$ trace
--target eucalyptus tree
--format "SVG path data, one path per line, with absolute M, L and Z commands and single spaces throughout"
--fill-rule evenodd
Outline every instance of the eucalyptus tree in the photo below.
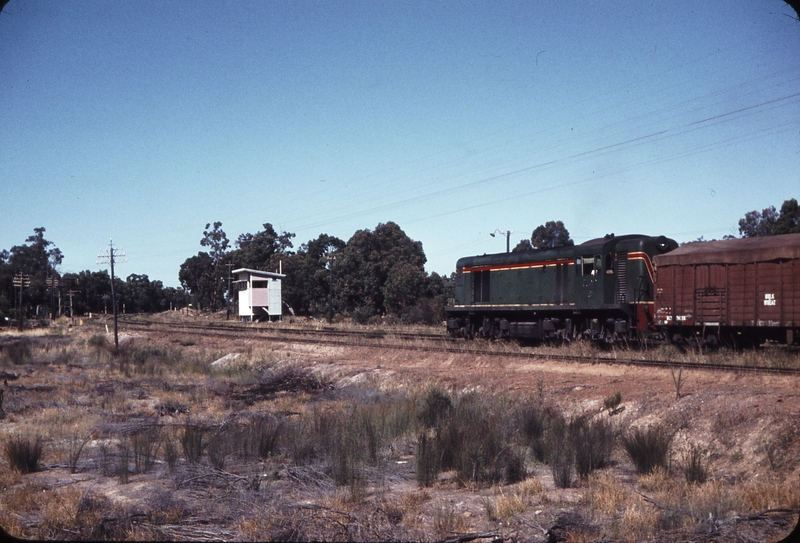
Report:
M 572 246 L 574 243 L 562 221 L 549 221 L 542 225 L 538 226 L 532 233 L 531 238 L 531 246 L 536 249 L 544 249 L 565 246 Z
M 227 263 L 229 241 L 226 234 L 221 228 L 222 223 L 217 221 L 212 224 L 207 222 L 200 245 L 211 248 L 209 254 L 212 260 L 213 264 L 211 296 L 211 307 L 212 311 L 217 311 L 217 300 L 219 296 L 225 288 L 225 281 L 226 275 L 221 274 L 222 267 Z

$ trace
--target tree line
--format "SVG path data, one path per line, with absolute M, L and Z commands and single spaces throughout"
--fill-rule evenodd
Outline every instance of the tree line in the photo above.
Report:
M 214 311 L 232 309 L 234 283 L 230 280 L 232 269 L 247 268 L 268 271 L 282 271 L 286 276 L 282 285 L 285 314 L 312 316 L 344 315 L 363 323 L 386 316 L 408 323 L 435 323 L 443 320 L 446 301 L 451 295 L 452 281 L 434 272 L 429 274 L 423 269 L 426 259 L 421 242 L 410 239 L 394 222 L 381 223 L 373 230 L 359 230 L 347 241 L 323 233 L 294 250 L 295 233 L 278 233 L 270 223 L 264 223 L 261 232 L 240 234 L 232 245 L 220 222 L 206 224 L 200 244 L 206 249 L 183 261 L 179 270 L 180 288 L 167 287 L 143 274 L 129 274 L 125 280 L 115 277 L 117 308 L 120 313 L 149 313 L 192 306 L 196 309 Z M 110 275 L 107 270 L 60 274 L 58 270 L 64 256 L 52 241 L 45 239 L 45 228 L 40 227 L 22 244 L 0 252 L 0 324 L 11 323 L 21 314 L 23 319 L 47 319 L 62 315 L 112 312 Z
M 63 255 L 53 242 L 45 239 L 45 227 L 38 227 L 22 244 L 0 252 L 0 324 L 9 324 L 20 317 L 24 319 L 41 319 L 54 318 L 60 315 L 84 315 L 92 313 L 112 312 L 110 275 L 107 270 L 97 271 L 86 270 L 78 273 L 61 273 L 57 270 L 63 260 Z M 171 287 L 164 287 L 161 281 L 151 281 L 147 275 L 130 274 L 125 281 L 115 276 L 115 288 L 120 311 L 135 313 L 144 312 L 155 312 L 175 307 L 186 306 L 188 298 L 184 290 Z
M 287 232 L 278 233 L 270 223 L 263 224 L 261 232 L 240 234 L 235 242 L 231 243 L 220 222 L 206 224 L 200 244 L 207 249 L 188 259 L 180 266 L 179 280 L 196 304 L 214 311 L 228 307 L 233 297 L 233 290 L 230 274 L 233 269 L 244 268 L 283 273 L 282 294 L 286 313 L 311 316 L 344 315 L 363 323 L 378 317 L 391 316 L 410 323 L 418 322 L 435 323 L 444 318 L 444 308 L 451 286 L 451 280 L 434 272 L 428 274 L 424 268 L 426 259 L 421 242 L 413 240 L 394 222 L 381 223 L 374 229 L 359 230 L 347 241 L 324 233 L 294 249 L 295 234 Z
M 259 232 L 240 234 L 232 244 L 219 222 L 207 223 L 200 243 L 204 250 L 185 260 L 179 270 L 180 288 L 167 287 L 143 274 L 129 274 L 125 280 L 115 277 L 115 290 L 119 312 L 149 313 L 192 306 L 197 309 L 215 311 L 233 309 L 233 284 L 230 280 L 232 269 L 247 268 L 268 271 L 282 271 L 286 276 L 283 283 L 284 314 L 324 317 L 332 314 L 351 317 L 361 323 L 386 316 L 410 323 L 435 323 L 443 320 L 445 303 L 452 296 L 453 278 L 425 272 L 426 257 L 421 242 L 410 239 L 394 222 L 380 223 L 373 229 L 359 230 L 347 241 L 323 233 L 294 249 L 294 233 L 276 231 L 270 223 L 264 223 Z M 0 252 L 0 325 L 9 324 L 21 313 L 24 319 L 47 319 L 62 315 L 112 312 L 110 275 L 107 270 L 60 274 L 58 269 L 63 260 L 63 253 L 44 236 L 46 229 L 39 226 L 22 244 Z M 783 202 L 779 212 L 774 206 L 748 212 L 739 222 L 739 237 L 756 237 L 800 232 L 800 211 L 797 200 L 793 198 Z M 523 239 L 512 251 L 523 251 L 574 245 L 562 221 L 549 221 L 534 229 L 530 239 Z

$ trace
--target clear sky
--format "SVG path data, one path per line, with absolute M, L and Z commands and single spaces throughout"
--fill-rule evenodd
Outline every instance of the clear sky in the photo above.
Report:
M 738 221 L 746 212 L 800 197 L 800 22 L 783 0 L 666 1 L 319 1 L 57 1 L 11 0 L 0 15 L 0 250 L 21 244 L 38 226 L 65 253 L 61 273 L 101 269 L 96 257 L 111 238 L 128 256 L 118 275 L 143 274 L 177 287 L 180 263 L 199 252 L 204 224 L 220 220 L 231 241 L 270 222 L 277 230 L 296 233 L 295 247 L 324 233 L 347 240 L 357 231 L 393 220 L 425 249 L 428 270 L 449 275 L 460 256 L 505 251 L 505 239 L 490 232 L 512 230 L 512 246 L 548 220 L 563 220 L 576 243 L 612 232 L 667 235 L 681 242 L 738 233 Z

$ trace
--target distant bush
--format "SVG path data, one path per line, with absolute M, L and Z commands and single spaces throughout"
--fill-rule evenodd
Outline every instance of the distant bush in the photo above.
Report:
M 27 338 L 22 338 L 10 343 L 5 344 L 2 349 L 2 353 L 13 365 L 20 365 L 26 363 L 31 357 L 31 341 Z
M 99 334 L 94 334 L 87 340 L 87 344 L 92 347 L 97 348 L 101 348 L 107 346 L 107 341 L 105 335 Z
M 362 306 L 364 307 L 359 307 L 353 310 L 352 314 L 352 318 L 359 324 L 365 325 L 369 323 L 372 318 L 375 314 L 374 309 L 370 306 Z
M 400 321 L 404 324 L 418 324 L 423 322 L 423 315 L 421 309 L 416 306 L 410 306 L 402 309 L 400 313 Z
M 639 474 L 648 474 L 658 467 L 668 469 L 670 448 L 674 434 L 658 424 L 645 429 L 635 428 L 622 435 L 621 444 L 634 464 Z

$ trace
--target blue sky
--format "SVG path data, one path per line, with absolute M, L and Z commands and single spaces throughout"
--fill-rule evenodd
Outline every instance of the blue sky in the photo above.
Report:
M 356 231 L 394 220 L 426 250 L 428 271 L 449 274 L 460 256 L 504 251 L 506 239 L 489 237 L 490 232 L 512 230 L 512 246 L 548 220 L 563 220 L 576 243 L 612 232 L 667 235 L 681 242 L 738 233 L 738 220 L 748 211 L 800 197 L 800 26 L 783 0 L 696 2 L 469 1 L 447 2 L 399 1 L 235 1 L 10 1 L 0 15 L 0 250 L 20 244 L 40 226 L 65 255 L 61 272 L 102 269 L 96 257 L 111 238 L 128 256 L 118 275 L 143 274 L 175 287 L 181 262 L 199 252 L 204 224 L 220 220 L 231 241 L 270 222 L 278 230 L 296 233 L 295 247 L 324 233 L 348 240 Z

